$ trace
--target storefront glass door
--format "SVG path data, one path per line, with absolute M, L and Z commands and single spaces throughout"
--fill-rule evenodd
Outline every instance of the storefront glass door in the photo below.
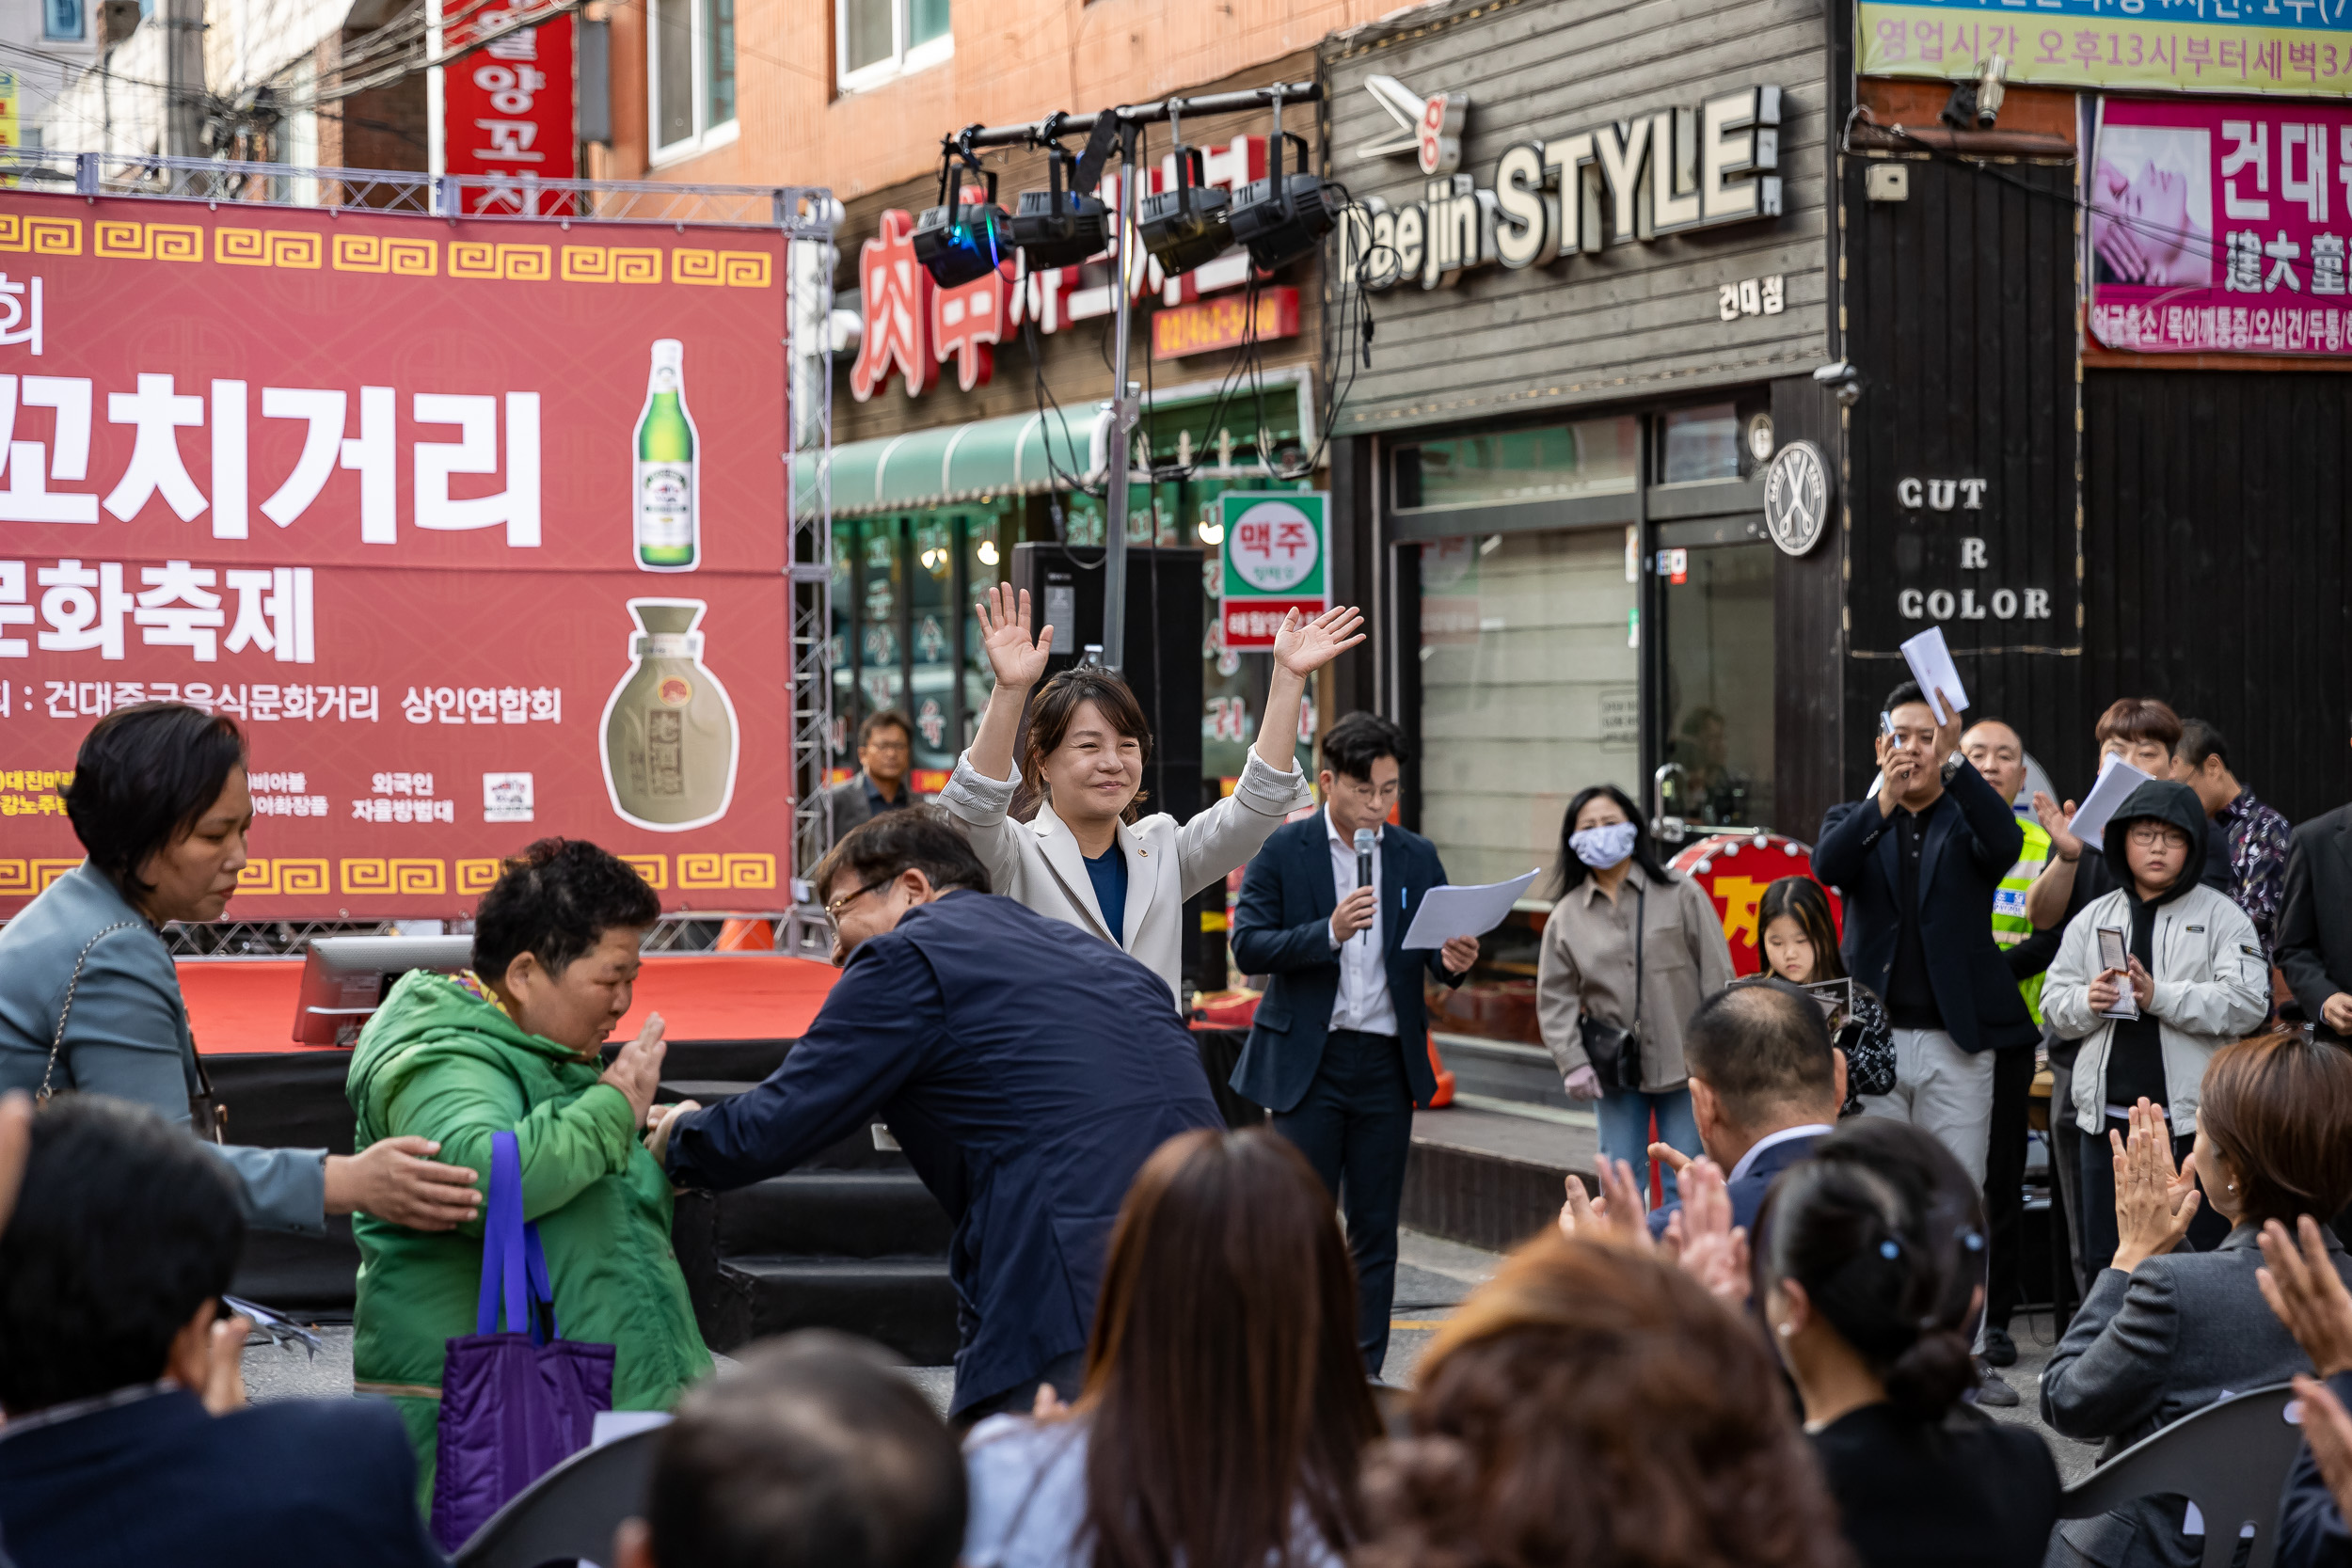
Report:
M 1748 542 L 1658 551 L 1655 597 L 1662 658 L 1661 689 L 1655 712 L 1661 723 L 1657 754 L 1662 757 L 1657 802 L 1665 817 L 1681 819 L 1691 834 L 1720 828 L 1771 826 L 1773 822 L 1773 546 Z

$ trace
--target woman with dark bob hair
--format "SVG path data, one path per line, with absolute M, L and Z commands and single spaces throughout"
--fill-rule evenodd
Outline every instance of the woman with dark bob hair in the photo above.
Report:
M 1311 800 L 1293 750 L 1307 681 L 1314 672 L 1362 640 L 1359 611 L 1337 608 L 1314 619 L 1289 612 L 1271 650 L 1275 669 L 1254 746 L 1232 793 L 1181 825 L 1166 813 L 1142 816 L 1140 785 L 1152 737 L 1143 706 L 1125 681 L 1099 666 L 1074 666 L 1038 687 L 1060 628 L 1047 626 L 1032 640 L 1029 594 L 999 584 L 977 608 L 995 682 L 975 736 L 939 799 L 980 853 L 995 890 L 1053 919 L 1067 922 L 1128 952 L 1168 982 L 1172 1006 L 1180 995 L 1184 904 L 1252 857 L 1290 814 Z M 1015 820 L 1016 793 L 1036 802 L 1033 820 Z M 1025 712 L 1026 748 L 1015 764 Z
M 1356 1486 L 1360 1454 L 1379 1427 L 1356 1340 L 1356 1293 L 1350 1259 L 1327 1188 L 1291 1143 L 1264 1130 L 1222 1133 L 1202 1130 L 1171 1137 L 1149 1158 L 1129 1190 L 1113 1235 L 1078 1399 L 1066 1409 L 1041 1391 L 1036 1417 L 996 1416 L 975 1426 L 965 1445 L 971 1497 L 963 1568 L 1181 1568 L 1186 1564 L 1252 1565 L 1256 1568 L 1339 1568 L 1360 1532 Z
M 1843 1568 L 1849 1561 L 1831 1499 L 1788 1409 L 1786 1389 L 1753 1324 L 1661 1255 L 1603 1241 L 1565 1237 L 1549 1227 L 1513 1254 L 1439 1330 L 1418 1368 L 1409 1437 L 1374 1449 L 1363 1481 L 1370 1541 L 1351 1559 L 1354 1568 L 1517 1568 L 1536 1563 L 1585 1568 L 1633 1562 L 1655 1568 Z
M 162 927 L 219 920 L 245 864 L 252 814 L 243 737 L 232 721 L 176 703 L 146 703 L 108 713 L 84 737 L 65 797 L 69 819 L 87 856 L 0 928 L 0 1091 L 102 1093 L 147 1106 L 213 1144 L 238 1177 L 248 1226 L 324 1235 L 326 1215 L 364 1211 L 421 1228 L 447 1229 L 477 1212 L 472 1171 L 431 1161 L 437 1148 L 425 1138 L 360 1142 L 357 1157 L 332 1156 L 324 1149 L 259 1148 L 225 1144 Z
M 635 869 L 594 844 L 550 837 L 508 861 L 476 910 L 471 968 L 453 975 L 423 970 L 403 974 L 362 1032 L 346 1081 L 361 1140 L 407 1134 L 436 1139 L 457 1160 L 487 1174 L 495 1135 L 511 1132 L 517 1143 L 524 1219 L 537 1225 L 557 1321 L 565 1338 L 613 1345 L 612 1410 L 664 1410 L 711 1366 L 671 1243 L 672 1189 L 661 1166 L 641 1140 L 666 1053 L 659 1013 L 605 1067 L 600 1048 L 630 1006 L 642 940 L 660 913 L 659 898 Z M 393 1399 L 418 1449 L 421 1497 L 432 1497 L 445 1342 L 474 1332 L 484 1252 L 481 1227 L 443 1236 L 365 1219 L 354 1225 L 362 1258 L 355 1316 L 355 1389 Z
M 1777 1180 L 1758 1215 L 1754 1283 L 1779 1353 L 1801 1394 L 1804 1417 L 1851 1546 L 1865 1568 L 1929 1562 L 1971 1568 L 2041 1562 L 2059 1504 L 2059 1477 L 2046 1444 L 2028 1429 L 1998 1425 L 1958 1401 L 1974 1381 L 1970 1338 L 1982 1304 L 1986 1241 L 1980 1192 L 1936 1137 L 1906 1123 L 1862 1117 L 1822 1141 Z
M 2260 1235 L 2268 1221 L 2293 1228 L 2300 1215 L 2333 1216 L 2352 1199 L 2352 1053 L 2285 1031 L 2234 1042 L 2213 1054 L 2201 1080 L 2194 1149 L 2176 1173 L 2163 1110 L 2143 1098 L 2130 1110 L 2128 1136 L 2111 1132 L 2118 1246 L 2110 1264 L 2099 1274 L 2042 1376 L 2042 1405 L 2046 1424 L 2071 1437 L 2106 1439 L 2108 1455 L 2223 1397 L 2310 1373 L 2312 1363 L 2260 1292 Z M 2195 1563 L 2204 1543 L 2187 1531 L 2184 1498 L 2149 1497 L 2096 1519 L 2066 1522 L 2058 1535 L 2075 1558 L 2114 1565 Z M 2179 1251 L 2191 1219 L 2208 1206 L 2232 1226 L 2225 1239 L 2211 1252 Z M 2335 1236 L 2323 1227 L 2327 1256 L 2341 1277 L 2352 1282 L 2352 1263 Z

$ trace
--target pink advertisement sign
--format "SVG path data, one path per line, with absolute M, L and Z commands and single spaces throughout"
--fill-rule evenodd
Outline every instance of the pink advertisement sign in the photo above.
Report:
M 2090 335 L 2107 348 L 2146 353 L 2249 353 L 2352 356 L 2352 295 L 2347 295 L 2346 244 L 2352 237 L 2352 107 L 2265 101 L 2106 98 L 2099 102 L 2094 158 L 2088 164 Z

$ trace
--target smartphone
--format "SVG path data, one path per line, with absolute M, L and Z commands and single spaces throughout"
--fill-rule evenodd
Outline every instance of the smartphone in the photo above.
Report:
M 1883 711 L 1879 717 L 1879 727 L 1881 735 L 1890 740 L 1895 740 L 1897 736 L 1896 727 L 1889 713 Z
M 2097 929 L 2102 971 L 2128 972 L 2129 958 L 2126 933 L 2120 928 L 2101 927 Z M 2120 984 L 2118 996 L 2114 1004 L 2104 1011 L 2103 1016 L 2126 1020 L 2137 1019 L 2140 1015 L 2135 995 L 2128 981 Z

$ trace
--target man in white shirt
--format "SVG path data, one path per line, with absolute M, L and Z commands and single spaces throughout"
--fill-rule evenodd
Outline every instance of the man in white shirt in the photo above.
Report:
M 1435 950 L 1406 951 L 1401 945 L 1422 895 L 1446 879 L 1430 841 L 1387 820 L 1397 800 L 1405 740 L 1396 724 L 1360 712 L 1338 721 L 1323 739 L 1322 812 L 1278 829 L 1248 867 L 1231 934 L 1234 959 L 1245 973 L 1271 975 L 1231 1086 L 1274 1112 L 1274 1128 L 1299 1148 L 1342 1204 L 1359 1279 L 1359 1339 L 1369 1372 L 1377 1377 L 1386 1354 L 1397 1249 L 1397 1224 L 1414 1108 L 1435 1094 L 1422 976 L 1458 986 L 1478 958 L 1476 938 L 1458 938 Z

